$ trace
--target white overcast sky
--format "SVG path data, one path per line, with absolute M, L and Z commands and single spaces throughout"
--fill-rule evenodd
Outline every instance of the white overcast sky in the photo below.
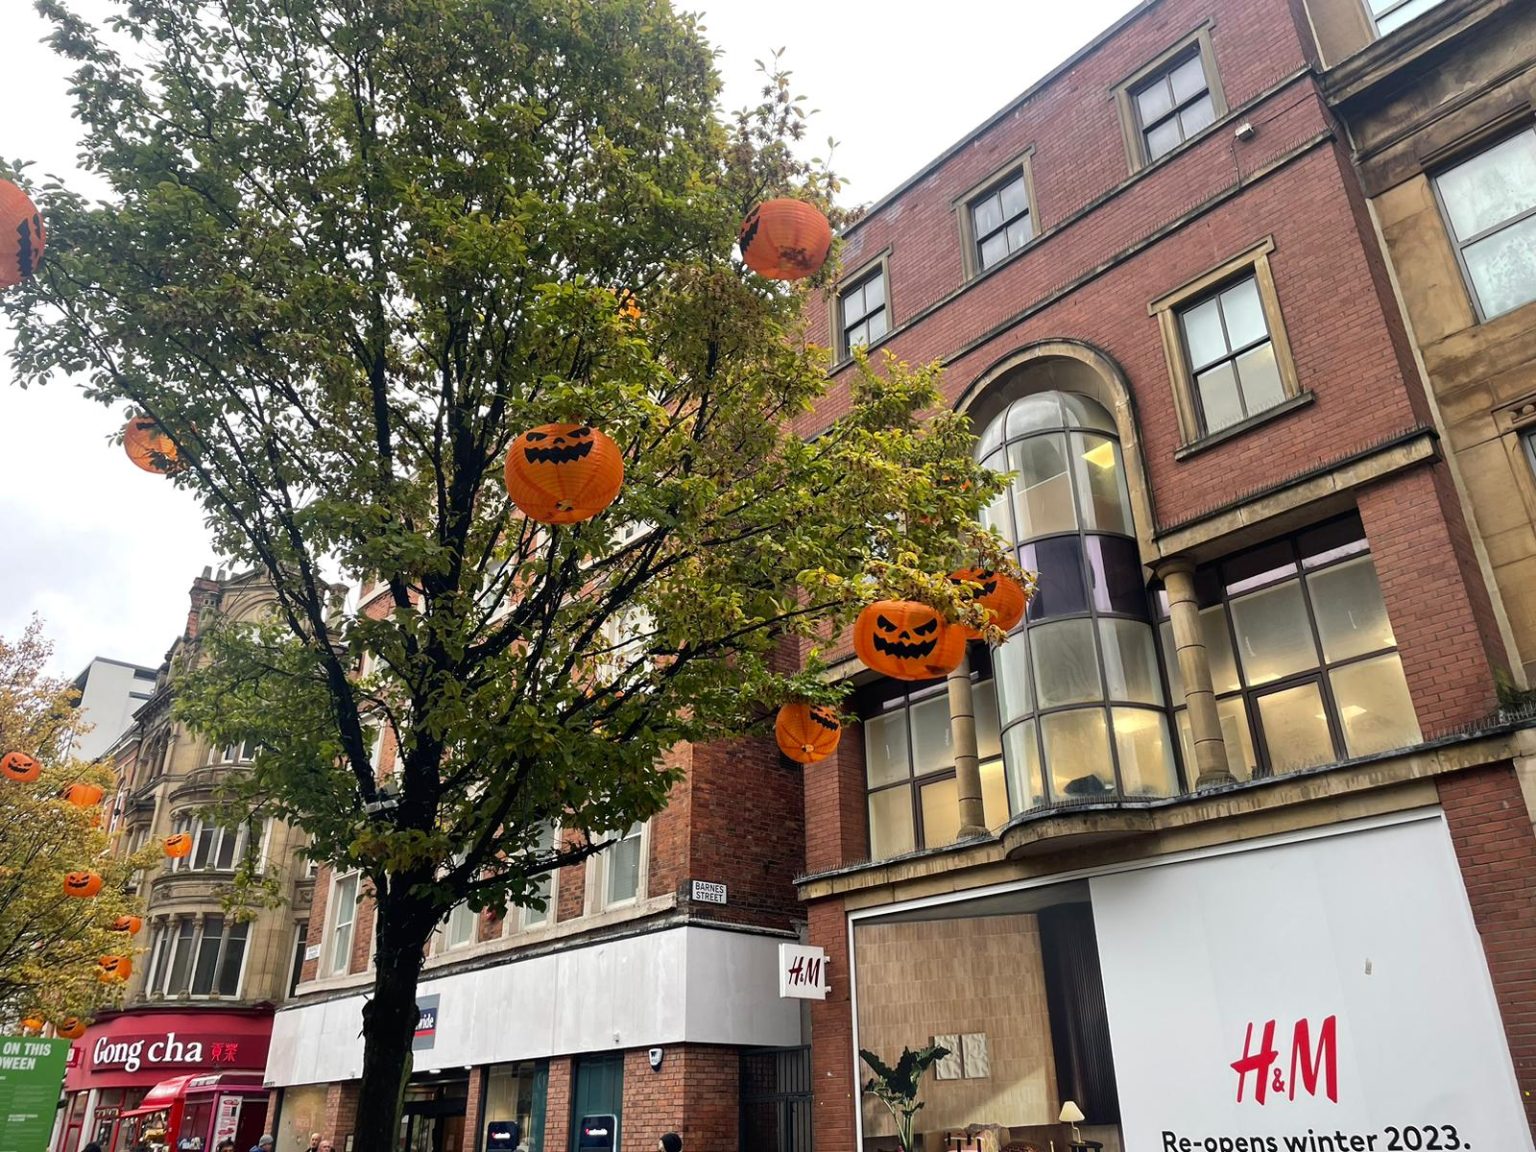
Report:
M 728 109 L 756 99 L 755 61 L 782 47 L 796 86 L 819 112 L 810 126 L 816 156 L 828 135 L 838 140 L 834 166 L 848 179 L 847 203 L 867 203 L 882 196 L 1130 8 L 1137 0 L 1080 0 L 1060 5 L 1014 0 L 972 0 L 954 7 L 916 0 L 697 0 L 677 6 L 701 11 L 720 58 Z M 24 391 L 14 384 L 8 361 L 0 354 L 0 427 L 6 431 L 8 464 L 0 487 L 0 541 L 8 560 L 0 571 L 0 635 L 14 636 L 36 612 L 56 642 L 55 671 L 72 676 L 97 655 L 156 666 L 184 623 L 190 580 L 216 559 L 208 546 L 200 511 L 189 495 L 132 466 L 108 438 L 126 417 L 85 399 L 68 383 Z M 76 181 L 77 124 L 73 121 L 63 65 L 41 42 L 47 27 L 25 0 L 0 0 L 5 12 L 6 66 L 0 70 L 0 106 L 13 110 L 0 124 L 0 155 Z M 112 10 L 112 0 L 66 0 L 75 11 L 92 18 Z M 0 329 L 0 350 L 9 345 L 9 334 Z

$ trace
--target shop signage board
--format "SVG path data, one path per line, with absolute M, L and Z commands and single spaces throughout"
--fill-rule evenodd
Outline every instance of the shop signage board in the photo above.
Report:
M 0 1152 L 46 1152 L 53 1131 L 70 1043 L 66 1040 L 29 1037 L 0 1037 Z
M 825 1000 L 829 988 L 829 975 L 827 954 L 823 948 L 780 943 L 778 966 L 780 998 L 789 998 Z
M 434 1047 L 438 1021 L 440 995 L 433 995 L 417 997 L 417 1004 L 419 1011 L 419 1018 L 413 1038 L 413 1051 L 429 1050 Z
M 242 1098 L 237 1096 L 223 1096 L 219 1099 L 214 1136 L 214 1146 L 227 1137 L 232 1139 L 237 1133 L 242 1102 Z
M 1482 948 L 1444 823 L 1435 816 L 1094 878 L 1091 893 L 1127 1152 L 1529 1152 L 1533 1148 Z

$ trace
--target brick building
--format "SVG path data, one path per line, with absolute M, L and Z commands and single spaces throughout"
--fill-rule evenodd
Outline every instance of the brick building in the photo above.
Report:
M 681 747 L 670 754 L 683 773 L 662 813 L 629 829 L 614 847 L 547 880 L 548 909 L 515 909 L 504 919 L 458 907 L 437 930 L 417 994 L 423 1011 L 400 1146 L 413 1152 L 456 1152 L 517 1146 L 490 1139 L 490 1125 L 511 1122 L 532 1150 L 574 1147 L 576 1122 L 584 1116 L 613 1115 L 623 1150 L 651 1152 L 663 1132 L 678 1131 L 689 1147 L 735 1148 L 741 1124 L 742 1071 L 808 1063 L 800 1004 L 778 998 L 778 944 L 799 942 L 804 923 L 793 883 L 804 857 L 800 775 L 769 742 L 745 742 Z M 303 1149 L 315 1131 L 344 1148 L 359 1108 L 361 1005 L 373 978 L 373 907 L 358 877 L 319 869 L 305 957 L 296 996 L 277 1013 L 267 1073 L 278 1152 Z M 376 735 L 375 764 L 382 780 L 393 772 L 396 748 L 387 728 Z
M 812 944 L 827 953 L 831 990 L 812 1010 L 814 1147 L 821 1152 L 896 1148 L 885 1109 L 862 1093 L 861 1047 L 887 1059 L 936 1040 L 953 1051 L 922 1084 L 921 1147 L 1038 1150 L 1530 1148 L 1535 1095 L 1536 840 L 1522 784 L 1534 744 L 1522 711 L 1500 707 L 1496 682 L 1524 683 L 1529 467 L 1518 433 L 1530 392 L 1525 311 L 1473 312 L 1443 230 L 1433 249 L 1401 221 L 1427 196 L 1422 170 L 1460 158 L 1426 144 L 1530 137 L 1531 6 L 1494 0 L 1149 0 L 878 203 L 845 234 L 840 278 L 809 316 L 844 380 L 853 348 L 946 366 L 946 400 L 972 416 L 981 460 L 1014 479 L 986 516 L 1041 581 L 1025 622 L 998 650 L 976 645 L 948 683 L 908 684 L 876 678 L 849 654 L 837 668 L 859 720 L 833 758 L 805 769 L 806 870 L 798 882 Z M 1523 151 L 1490 186 L 1464 169 L 1462 194 L 1498 227 L 1522 223 L 1531 205 Z M 809 436 L 836 419 L 847 399 L 837 391 L 803 425 Z M 1509 238 L 1501 285 L 1534 282 Z M 1522 471 L 1516 499 L 1490 461 Z M 1489 62 L 1475 83 L 1473 44 Z

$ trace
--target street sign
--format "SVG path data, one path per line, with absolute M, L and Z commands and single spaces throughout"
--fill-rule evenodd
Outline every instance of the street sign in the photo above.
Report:
M 692 883 L 692 900 L 696 902 L 723 905 L 727 904 L 727 885 L 719 883 L 695 880 Z

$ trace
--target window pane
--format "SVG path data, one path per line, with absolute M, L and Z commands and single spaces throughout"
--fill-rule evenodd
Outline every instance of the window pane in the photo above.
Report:
M 1290 582 L 1233 600 L 1231 607 L 1244 673 L 1250 685 L 1263 684 L 1318 665 L 1317 656 L 1299 582 Z
M 1177 117 L 1172 117 L 1157 127 L 1147 132 L 1146 136 L 1148 156 L 1149 160 L 1155 160 L 1166 154 L 1179 145 L 1182 141 Z
M 909 774 L 909 746 L 907 734 L 907 719 L 904 709 L 884 715 L 868 718 L 863 723 L 866 748 L 866 770 L 869 786 L 874 787 L 906 778 Z
M 1066 441 L 1062 433 L 1031 437 L 1015 444 L 1010 448 L 1010 470 L 1019 473 L 1014 481 L 1015 502 L 1022 539 L 1053 533 L 1072 531 L 1076 526 L 1072 489 L 1067 470 Z
M 640 850 L 642 841 L 639 825 L 633 825 L 624 839 L 607 849 L 607 902 L 612 904 L 637 898 L 640 866 Z
M 334 907 L 330 911 L 333 929 L 329 970 L 333 972 L 343 971 L 348 967 L 351 948 L 352 925 L 355 915 L 358 878 L 354 875 L 336 882 L 333 894 Z
M 1220 295 L 1221 307 L 1231 348 L 1238 348 L 1267 337 L 1268 331 L 1255 276 L 1250 276 L 1224 290 Z
M 1001 756 L 998 711 L 995 680 L 988 680 L 975 685 L 972 693 L 978 755 L 982 761 Z M 1003 647 L 1023 646 L 1017 640 Z
M 1180 316 L 1191 366 L 1197 371 L 1227 355 L 1228 349 L 1222 325 L 1218 299 L 1213 297 L 1181 312 Z
M 235 865 L 237 845 L 246 838 L 235 831 L 227 829 L 221 829 L 222 835 L 216 859 L 216 867 L 221 870 L 231 870 Z
M 1192 731 L 1187 708 L 1181 708 L 1174 715 L 1179 744 L 1187 787 L 1193 789 L 1199 776 L 1199 770 L 1194 753 Z
M 1318 684 L 1308 683 L 1257 698 L 1259 717 L 1272 771 L 1282 773 L 1331 762 L 1335 758 Z
M 1131 614 L 1143 619 L 1148 618 L 1148 601 L 1136 542 L 1128 537 L 1086 537 L 1086 555 L 1095 606 L 1101 610 Z
M 1492 318 L 1536 299 L 1536 215 L 1465 248 L 1464 257 L 1485 316 Z
M 1009 181 L 1000 191 L 1000 196 L 1003 218 L 1012 219 L 1027 211 L 1028 207 L 1024 177 L 1020 176 Z
M 1171 71 L 1170 80 L 1176 104 L 1182 104 L 1207 88 L 1201 55 L 1196 54 Z
M 1290 541 L 1280 541 L 1245 552 L 1222 566 L 1228 594 L 1233 596 L 1284 579 L 1298 570 Z
M 977 238 L 985 237 L 1000 227 L 1004 218 L 999 198 L 996 194 L 989 194 L 976 202 L 973 209 L 975 234 Z
M 1224 610 L 1219 605 L 1200 611 L 1201 625 L 1212 677 L 1214 692 L 1219 693 L 1234 691 L 1240 686 L 1235 663 L 1229 631 Z
M 1189 139 L 1215 122 L 1216 116 L 1213 98 L 1209 95 L 1205 95 L 1192 103 L 1181 111 L 1178 118 L 1181 131 L 1184 139 Z
M 915 848 L 910 789 L 905 785 L 869 794 L 871 857 L 876 860 L 911 851 Z
M 1009 492 L 1005 488 L 981 514 L 982 526 L 996 531 L 1003 540 L 1011 544 L 1016 542 L 1013 531 L 1011 515 L 1009 509 Z
M 914 775 L 922 775 L 940 769 L 951 767 L 954 761 L 951 738 L 952 733 L 946 693 L 940 694 L 910 706 L 908 712 L 910 719 Z
M 1272 343 L 1266 342 L 1237 357 L 1236 365 L 1247 415 L 1253 415 L 1280 404 L 1286 398 Z
M 1004 734 L 1005 766 L 1013 813 L 1017 813 L 1039 807 L 1045 802 L 1034 721 L 1029 721 L 1010 728 Z
M 1308 576 L 1308 585 L 1326 660 L 1332 662 L 1393 646 L 1395 637 L 1386 613 L 1372 559 L 1366 556 Z
M 1377 21 L 1378 33 L 1384 36 L 1440 4 L 1443 0 L 1409 0 L 1409 2 Z M 1387 6 L 1386 4 L 1378 3 L 1378 8 Z
M 1029 634 L 1036 690 L 1041 708 L 1102 699 L 1091 620 L 1079 619 L 1049 623 L 1031 628 Z
M 995 831 L 1008 821 L 1010 816 L 1003 761 L 1000 757 L 980 764 L 979 769 L 981 780 L 984 810 L 984 821 L 987 828 Z
M 1141 122 L 1145 126 L 1149 126 L 1171 111 L 1174 105 L 1166 77 L 1161 77 L 1136 94 L 1136 103 Z
M 866 346 L 869 341 L 869 333 L 866 325 L 861 323 L 847 330 L 845 337 L 845 345 L 850 352 L 854 349 Z
M 1367 550 L 1368 544 L 1359 515 L 1351 515 L 1347 517 L 1302 534 L 1298 539 L 1298 547 L 1304 567 L 1314 567 Z
M 219 828 L 211 824 L 204 823 L 196 832 L 197 838 L 196 847 L 193 859 L 193 868 L 202 869 L 209 867 L 220 832 Z
M 230 927 L 218 976 L 216 990 L 220 996 L 231 997 L 239 994 L 239 982 L 249 927 L 247 923 L 238 923 Z
M 1116 425 L 1108 411 L 1101 405 L 1088 397 L 1074 393 L 1058 393 L 1067 427 L 1101 431 L 1116 434 Z
M 1007 231 L 1008 244 L 1011 251 L 1017 251 L 1026 245 L 1033 237 L 1032 220 L 1027 214 L 1015 220 L 1008 226 Z
M 863 289 L 861 285 L 845 291 L 840 298 L 844 327 L 850 326 L 862 319 L 866 312 L 863 302 Z
M 1103 709 L 1095 708 L 1048 714 L 1042 720 L 1046 762 L 1050 772 L 1053 798 L 1059 801 L 1091 799 L 1114 794 L 1114 783 L 1105 713 Z
M 1037 429 L 1061 428 L 1063 421 L 1059 394 L 1048 392 L 1022 397 L 1010 405 L 1007 412 L 1006 433 L 1009 438 L 1020 436 Z
M 869 313 L 883 306 L 885 302 L 885 282 L 883 273 L 877 273 L 865 282 L 863 290 L 864 310 Z
M 1087 611 L 1088 600 L 1084 574 L 1081 538 L 1073 536 L 1050 539 L 1026 546 L 1023 552 L 1023 566 L 1037 576 L 1037 586 L 1028 608 L 1028 618 L 1032 621 Z
M 1399 655 L 1393 653 L 1335 669 L 1330 675 L 1334 696 L 1339 709 L 1348 755 L 1352 757 L 1417 745 L 1421 736 Z
M 1071 438 L 1073 459 L 1076 465 L 1083 528 L 1131 535 L 1132 529 L 1128 495 L 1125 488 L 1119 452 L 1114 441 L 1098 435 L 1073 432 Z
M 1159 705 L 1164 703 L 1151 626 L 1137 622 L 1117 619 L 1100 619 L 1099 626 L 1106 682 L 1110 698 Z
M 1116 708 L 1112 712 L 1119 766 L 1124 793 L 1128 796 L 1168 796 L 1178 792 L 1176 771 L 1164 719 L 1160 714 L 1146 709 Z
M 1004 722 L 1009 722 L 1028 714 L 1033 708 L 1026 643 L 1024 635 L 1017 635 L 994 653 L 995 674 L 1001 715 Z
M 999 232 L 980 244 L 980 262 L 983 269 L 991 267 L 1009 254 L 1009 242 L 1006 234 Z
M 220 946 L 222 942 L 223 920 L 222 916 L 206 916 L 204 922 L 203 935 L 199 945 L 195 971 L 193 979 L 192 995 L 207 995 L 212 991 Z
M 1177 650 L 1170 620 L 1164 620 L 1158 624 L 1159 640 L 1163 653 L 1164 664 L 1167 673 L 1171 703 L 1177 706 L 1184 702 L 1184 692 L 1181 670 L 1178 663 Z
M 1235 777 L 1241 780 L 1251 779 L 1256 770 L 1256 761 L 1244 701 L 1240 695 L 1217 701 L 1218 717 L 1221 725 L 1226 751 L 1229 769 Z
M 194 939 L 196 928 L 195 923 L 191 918 L 180 920 L 172 961 L 170 974 L 166 989 L 167 994 L 176 995 L 187 990 L 192 967 Z
M 1214 432 L 1238 422 L 1244 418 L 1233 362 L 1226 362 L 1197 376 L 1196 383 L 1200 398 L 1206 432 Z
M 952 843 L 958 838 L 959 822 L 957 780 L 950 778 L 921 786 L 919 796 L 922 812 L 924 848 L 934 848 Z
M 1438 184 L 1457 239 L 1463 242 L 1520 214 L 1536 204 L 1536 133 L 1524 131 L 1469 159 L 1441 175 Z
M 871 343 L 882 338 L 888 332 L 887 314 L 883 307 L 870 316 L 866 326 L 867 330 L 866 342 Z

